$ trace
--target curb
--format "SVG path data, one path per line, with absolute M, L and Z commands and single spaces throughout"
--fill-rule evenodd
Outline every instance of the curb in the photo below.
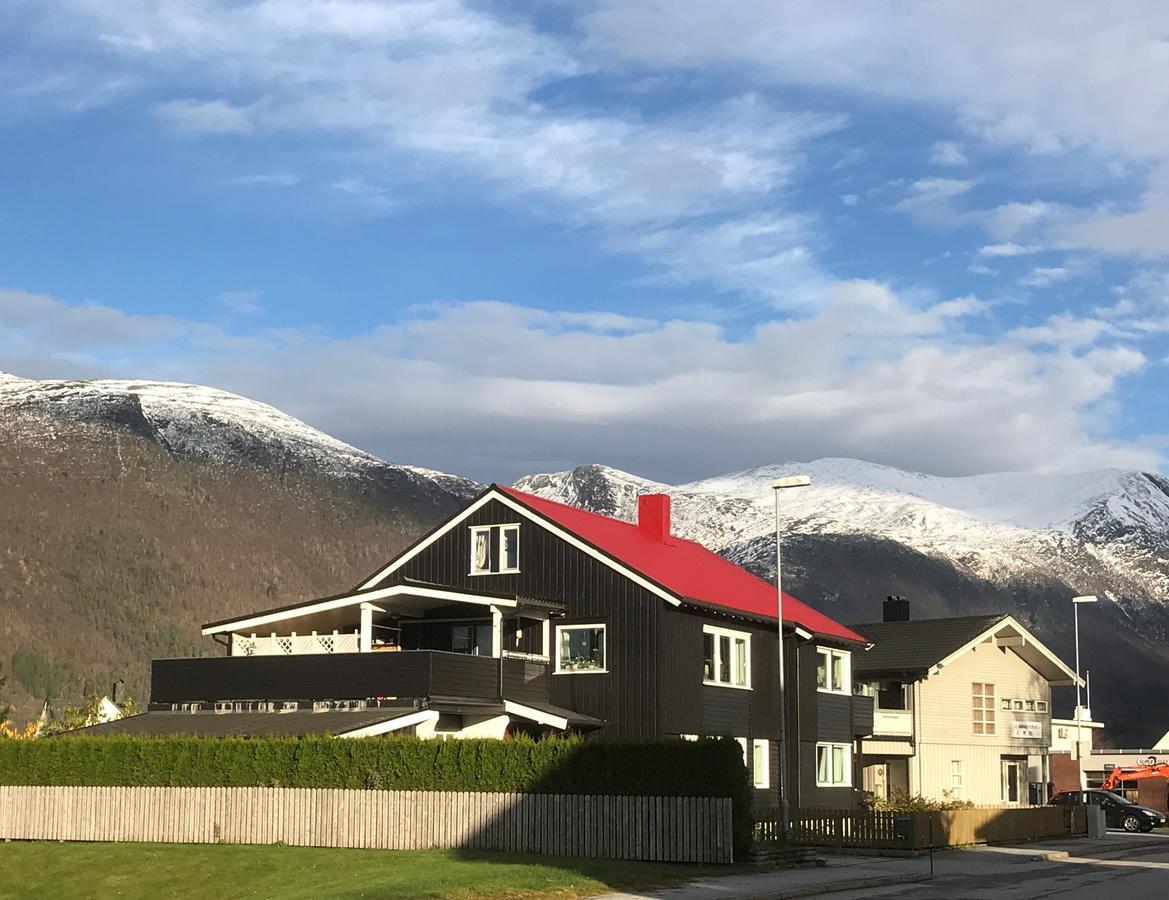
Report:
M 814 884 L 778 890 L 773 889 L 757 893 L 738 894 L 739 900 L 789 900 L 864 889 L 922 882 L 930 880 L 932 876 L 921 873 L 921 875 L 901 875 L 875 876 Z

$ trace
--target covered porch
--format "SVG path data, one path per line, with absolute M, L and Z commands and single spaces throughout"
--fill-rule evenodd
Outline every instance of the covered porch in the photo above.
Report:
M 230 656 L 278 656 L 341 653 L 371 653 L 428 650 L 479 656 L 519 658 L 545 663 L 549 661 L 551 619 L 564 613 L 564 604 L 532 598 L 460 590 L 434 585 L 407 583 L 266 611 L 206 625 L 202 632 L 223 644 Z

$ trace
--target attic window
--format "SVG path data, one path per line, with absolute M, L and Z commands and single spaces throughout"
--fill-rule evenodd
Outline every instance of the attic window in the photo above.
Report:
M 471 527 L 470 558 L 470 574 L 475 575 L 519 572 L 519 546 L 520 527 L 516 524 Z

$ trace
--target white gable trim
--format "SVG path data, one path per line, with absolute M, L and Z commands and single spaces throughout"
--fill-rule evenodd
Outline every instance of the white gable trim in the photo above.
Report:
M 1082 686 L 1086 683 L 1076 675 L 1075 671 L 1070 668 L 1027 630 L 1012 616 L 1008 615 L 994 624 L 968 643 L 953 652 L 930 668 L 928 675 L 936 675 L 947 665 L 979 645 L 989 641 L 1000 647 L 995 637 L 997 632 L 1008 626 L 1013 627 L 1021 634 L 1026 644 L 1032 647 L 1068 677 L 1068 682 L 1074 685 L 1078 682 Z
M 569 724 L 566 718 L 549 713 L 511 701 L 505 699 L 504 704 L 505 712 L 522 717 L 559 730 L 565 730 Z
M 434 710 L 422 710 L 382 722 L 338 734 L 339 738 L 359 738 L 379 735 L 429 722 L 436 722 L 440 714 Z
M 541 516 L 502 492 L 492 489 L 472 505 L 389 564 L 374 577 L 362 585 L 363 589 L 372 587 L 413 558 L 490 500 L 495 499 L 539 526 L 544 528 L 577 549 L 623 575 L 645 589 L 675 606 L 681 606 L 681 600 L 671 592 L 654 583 L 627 566 L 599 551 L 551 521 Z
M 381 589 L 353 594 L 274 612 L 260 612 L 202 629 L 203 635 L 238 631 L 353 605 L 368 605 L 369 601 L 386 599 L 404 595 L 415 596 L 488 606 L 514 608 L 518 605 L 517 600 L 468 594 L 454 589 L 443 589 L 404 584 L 400 584 Z
M 414 545 L 406 550 L 364 583 L 360 585 L 359 590 L 366 590 L 374 587 L 392 573 L 431 545 L 469 515 L 481 508 L 498 494 L 495 490 L 489 490 L 467 508 L 457 513 L 450 519 Z

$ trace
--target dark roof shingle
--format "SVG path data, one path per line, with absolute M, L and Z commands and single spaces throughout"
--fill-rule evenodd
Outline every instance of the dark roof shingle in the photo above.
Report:
M 924 674 L 933 666 L 1007 617 L 1005 613 L 985 615 L 876 623 L 855 625 L 855 630 L 866 636 L 874 645 L 870 650 L 853 653 L 852 662 L 853 675 L 861 678 L 898 674 L 917 675 Z

